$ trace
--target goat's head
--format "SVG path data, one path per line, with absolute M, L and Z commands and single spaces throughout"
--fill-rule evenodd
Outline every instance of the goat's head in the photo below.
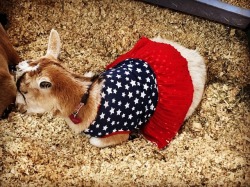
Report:
M 60 80 L 61 74 L 68 72 L 59 64 L 58 59 L 59 54 L 60 50 L 60 39 L 59 35 L 56 30 L 52 29 L 49 38 L 48 47 L 46 55 L 36 60 L 25 61 L 21 62 L 17 65 L 17 81 L 16 83 L 18 92 L 17 94 L 16 103 L 19 109 L 28 113 L 42 113 L 53 110 L 56 106 L 58 102 L 55 95 L 58 90 L 58 85 L 55 91 L 54 85 Z M 60 88 L 60 82 L 59 85 Z

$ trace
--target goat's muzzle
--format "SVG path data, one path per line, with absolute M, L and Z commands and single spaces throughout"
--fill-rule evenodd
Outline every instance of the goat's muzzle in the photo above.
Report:
M 9 115 L 15 108 L 15 103 L 11 103 L 4 111 L 2 115 L 1 117 L 0 115 L 0 119 L 7 119 Z

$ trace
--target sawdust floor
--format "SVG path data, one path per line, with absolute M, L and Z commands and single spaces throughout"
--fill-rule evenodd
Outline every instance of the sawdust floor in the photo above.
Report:
M 0 153 L 1 159 L 0 168 L 1 172 L 0 179 L 0 186 L 138 186 L 250 186 L 249 160 L 250 154 L 249 146 L 250 142 L 249 125 L 250 119 L 249 90 L 247 86 L 249 82 L 249 51 L 245 32 L 205 20 L 147 4 L 138 1 L 124 0 L 104 0 L 100 1 L 94 0 L 12 0 L 0 2 L 0 9 L 8 13 L 10 17 L 10 24 L 8 30 L 10 37 L 22 59 L 36 58 L 44 54 L 47 46 L 47 39 L 50 31 L 53 27 L 59 31 L 63 43 L 61 55 L 61 59 L 65 66 L 76 72 L 81 73 L 91 70 L 95 72 L 100 72 L 119 55 L 129 50 L 141 36 L 153 37 L 158 35 L 178 42 L 189 48 L 196 49 L 205 57 L 208 70 L 208 78 L 205 93 L 200 106 L 197 111 L 184 125 L 179 134 L 165 150 L 159 150 L 152 144 L 141 137 L 118 146 L 101 149 L 92 147 L 85 136 L 74 134 L 61 118 L 46 114 L 42 116 L 28 116 L 13 112 L 9 119 L 0 122 Z

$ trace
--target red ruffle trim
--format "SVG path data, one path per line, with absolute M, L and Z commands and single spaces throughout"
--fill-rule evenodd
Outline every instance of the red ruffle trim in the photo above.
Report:
M 122 61 L 129 58 L 136 58 L 141 59 L 147 62 L 153 70 L 155 72 L 158 86 L 159 96 L 156 110 L 148 122 L 142 130 L 142 134 L 149 140 L 157 144 L 157 146 L 161 149 L 168 145 L 170 141 L 174 138 L 182 125 L 189 108 L 192 102 L 193 94 L 193 84 L 188 69 L 187 61 L 175 48 L 170 45 L 151 41 L 148 38 L 142 37 L 130 51 L 120 56 L 112 63 L 107 66 L 108 69 L 113 67 Z

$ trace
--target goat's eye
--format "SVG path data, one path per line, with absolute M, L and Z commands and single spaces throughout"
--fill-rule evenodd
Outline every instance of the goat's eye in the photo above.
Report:
M 42 81 L 40 84 L 40 88 L 44 89 L 49 88 L 53 85 L 49 82 L 47 81 Z

